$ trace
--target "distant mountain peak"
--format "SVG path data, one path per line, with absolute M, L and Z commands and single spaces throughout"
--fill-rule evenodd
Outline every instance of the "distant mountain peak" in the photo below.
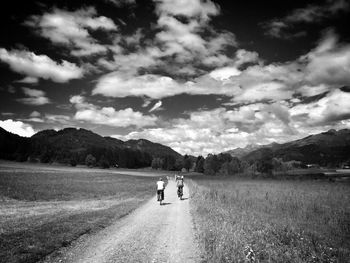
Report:
M 289 161 L 293 160 L 302 162 L 303 163 L 312 163 L 324 166 L 336 166 L 350 159 L 350 129 L 345 129 L 339 130 L 332 129 L 318 134 L 310 135 L 304 138 L 280 144 L 268 145 L 252 151 L 241 157 L 244 159 L 252 161 L 263 157 L 263 149 L 270 149 L 272 152 L 274 157 L 282 159 L 285 161 Z

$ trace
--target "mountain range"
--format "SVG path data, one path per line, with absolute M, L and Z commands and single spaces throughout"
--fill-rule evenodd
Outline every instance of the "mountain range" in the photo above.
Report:
M 44 130 L 39 132 L 28 138 L 23 137 L 10 133 L 0 127 L 0 158 L 13 160 L 24 161 L 28 160 L 32 161 L 68 163 L 73 159 L 78 163 L 84 163 L 86 156 L 89 154 L 93 155 L 97 161 L 103 157 L 111 163 L 118 163 L 118 166 L 132 168 L 150 166 L 153 158 L 160 157 L 171 156 L 174 158 L 182 158 L 181 155 L 169 147 L 143 139 L 137 140 L 122 141 L 111 137 L 104 137 L 85 129 L 67 128 L 58 131 L 52 130 Z
M 170 156 L 173 160 L 183 158 L 180 154 L 169 147 L 161 144 L 152 142 L 145 139 L 123 141 L 110 137 L 104 137 L 85 129 L 67 128 L 58 131 L 52 130 L 44 130 L 37 133 L 29 138 L 19 136 L 0 128 L 0 159 L 23 161 L 53 162 L 68 163 L 73 159 L 78 163 L 84 163 L 87 155 L 91 154 L 98 160 L 105 158 L 112 164 L 116 163 L 121 167 L 133 168 L 150 166 L 153 159 L 158 158 L 166 159 Z M 295 160 L 307 164 L 318 164 L 324 166 L 336 166 L 342 163 L 350 161 L 350 129 L 343 129 L 338 131 L 332 130 L 318 134 L 308 136 L 304 138 L 280 144 L 274 143 L 267 145 L 249 145 L 244 148 L 238 148 L 225 152 L 233 156 L 250 163 L 263 158 L 267 155 L 287 161 Z
M 305 164 L 318 164 L 324 166 L 336 166 L 342 163 L 350 161 L 350 129 L 344 129 L 337 131 L 332 129 L 332 130 L 318 134 L 308 136 L 304 138 L 281 144 L 275 143 L 267 145 L 249 145 L 245 148 L 237 148 L 226 152 L 245 161 L 251 162 L 263 158 L 268 154 L 276 158 L 280 158 L 284 161 L 290 161 L 292 160 L 299 161 Z

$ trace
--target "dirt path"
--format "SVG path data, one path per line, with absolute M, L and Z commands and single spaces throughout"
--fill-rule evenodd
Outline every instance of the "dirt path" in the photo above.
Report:
M 200 261 L 197 244 L 194 235 L 192 221 L 189 209 L 188 189 L 185 185 L 184 192 L 184 200 L 179 200 L 176 195 L 176 187 L 174 181 L 169 181 L 168 185 L 165 191 L 165 196 L 164 205 L 160 206 L 155 197 L 133 213 L 95 235 L 78 240 L 72 247 L 60 252 L 61 256 L 54 258 L 48 257 L 45 262 L 82 262 L 86 263 L 119 262 L 183 262 L 191 263 Z

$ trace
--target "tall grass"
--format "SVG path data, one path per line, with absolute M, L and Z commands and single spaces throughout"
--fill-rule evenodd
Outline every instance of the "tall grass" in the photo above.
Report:
M 350 186 L 346 184 L 309 181 L 246 180 L 232 179 L 215 179 L 201 178 L 191 182 L 192 196 L 192 211 L 194 215 L 204 262 L 320 262 L 350 262 Z

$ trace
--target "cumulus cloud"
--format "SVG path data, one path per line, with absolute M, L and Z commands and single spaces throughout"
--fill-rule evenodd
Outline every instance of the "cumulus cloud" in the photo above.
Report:
M 298 98 L 302 100 L 306 97 L 312 97 L 350 84 L 350 46 L 339 42 L 336 35 L 333 31 L 329 31 L 322 38 L 314 49 L 294 61 L 266 64 L 260 59 L 257 53 L 241 49 L 238 50 L 228 66 L 220 67 L 196 77 L 189 81 L 181 81 L 169 76 L 164 76 L 156 74 L 147 74 L 139 75 L 133 70 L 130 75 L 123 72 L 112 72 L 101 77 L 93 90 L 93 94 L 101 94 L 105 96 L 116 97 L 138 96 L 154 99 L 159 99 L 185 93 L 195 95 L 199 94 L 206 95 L 212 94 L 230 96 L 232 102 L 225 105 L 234 105 L 244 103 L 251 103 L 263 101 L 274 102 L 286 100 L 294 101 Z
M 63 83 L 73 79 L 81 78 L 83 75 L 83 70 L 73 63 L 63 60 L 59 63 L 54 61 L 46 55 L 37 55 L 32 52 L 21 50 L 13 50 L 9 51 L 3 48 L 0 48 L 0 60 L 8 64 L 12 70 L 21 74 L 27 75 L 28 77 L 35 78 L 50 79 L 55 82 Z
M 289 115 L 281 105 L 277 105 L 271 106 L 267 104 L 259 103 L 236 108 L 235 110 L 228 110 L 224 108 L 219 108 L 211 110 L 190 112 L 188 118 L 174 119 L 169 126 L 154 128 L 147 128 L 141 131 L 134 131 L 124 136 L 116 135 L 114 136 L 123 139 L 127 139 L 148 138 L 153 141 L 161 143 L 169 146 L 183 154 L 196 154 L 194 155 L 213 153 L 217 153 L 237 147 L 243 147 L 249 143 L 270 143 L 270 138 L 284 140 L 290 137 L 292 128 L 289 127 Z
M 32 16 L 25 24 L 37 30 L 40 35 L 48 39 L 55 44 L 66 46 L 72 49 L 71 54 L 75 56 L 86 56 L 99 53 L 104 53 L 108 50 L 106 46 L 99 44 L 98 41 L 91 36 L 88 30 L 94 30 L 113 31 L 117 30 L 117 27 L 111 19 L 104 16 L 98 16 L 95 7 L 86 7 L 72 12 L 55 8 L 51 11 L 40 16 L 38 15 Z
M 336 89 L 327 94 L 326 96 L 317 101 L 311 103 L 305 104 L 299 104 L 294 107 L 290 109 L 291 117 L 302 125 L 306 124 L 312 126 L 322 125 L 327 124 L 333 124 L 338 121 L 345 120 L 350 118 L 350 93 L 346 92 Z
M 162 55 L 160 49 L 156 47 L 148 47 L 133 53 L 125 54 L 117 53 L 113 55 L 113 60 L 111 61 L 101 57 L 98 61 L 98 64 L 110 70 L 118 70 L 118 72 L 123 72 L 124 74 L 131 75 L 136 74 L 140 68 L 148 68 L 156 65 L 162 62 L 158 60 Z
M 210 72 L 209 75 L 210 76 L 215 79 L 218 80 L 229 80 L 230 77 L 240 75 L 241 71 L 237 69 L 237 68 L 233 66 L 234 67 L 225 67 L 216 69 Z
M 299 37 L 307 34 L 303 31 L 295 32 L 290 32 L 290 30 L 295 24 L 304 23 L 316 23 L 330 17 L 338 16 L 340 12 L 341 13 L 347 12 L 350 8 L 350 3 L 346 0 L 328 0 L 325 4 L 321 5 L 317 4 L 310 4 L 303 8 L 299 8 L 294 10 L 289 14 L 282 18 L 277 18 L 262 24 L 265 30 L 265 34 L 273 37 L 280 38 L 284 38 Z
M 119 86 L 122 78 L 123 84 L 133 82 L 135 78 L 148 79 L 153 83 L 154 75 L 173 79 L 169 82 L 197 77 L 204 74 L 203 67 L 213 69 L 217 67 L 233 66 L 237 67 L 245 63 L 243 60 L 252 62 L 257 60 L 254 52 L 237 52 L 237 56 L 230 57 L 225 54 L 227 49 L 238 46 L 234 33 L 226 31 L 215 30 L 209 22 L 212 17 L 220 13 L 220 7 L 211 1 L 192 0 L 188 1 L 174 1 L 163 0 L 155 2 L 157 22 L 151 29 L 154 34 L 154 39 L 150 39 L 142 30 L 136 30 L 132 35 L 114 36 L 113 45 L 108 47 L 113 53 L 112 57 L 103 57 L 98 60 L 98 65 L 111 71 L 115 71 L 100 78 L 94 93 L 99 93 L 103 94 L 101 86 L 113 86 L 113 80 Z M 107 95 L 118 96 L 119 92 L 104 89 Z M 169 95 L 155 96 L 159 98 Z M 177 86 L 181 86 L 182 81 L 180 81 Z M 170 94 L 179 94 L 181 91 Z M 112 80 L 106 84 L 106 80 Z M 147 93 L 143 91 L 138 93 Z
M 168 77 L 148 74 L 139 76 L 134 76 L 130 78 L 126 78 L 121 74 L 117 72 L 113 72 L 106 75 L 100 78 L 94 90 L 93 89 L 93 94 L 102 94 L 106 96 L 115 97 L 140 96 L 147 96 L 151 98 L 161 98 L 165 96 L 170 96 L 175 95 L 179 92 L 177 83 L 172 78 Z
M 16 121 L 11 119 L 6 119 L 8 120 L 0 120 L 0 127 L 1 127 L 9 132 L 25 137 L 30 137 L 35 134 L 35 132 L 32 126 L 28 124 L 26 124 L 20 121 Z
M 320 100 L 309 103 L 299 103 L 295 104 L 284 101 L 271 103 L 261 102 L 240 106 L 230 110 L 222 107 L 211 110 L 205 110 L 189 112 L 187 118 L 174 119 L 163 125 L 153 128 L 146 128 L 140 131 L 133 131 L 126 135 L 115 135 L 115 137 L 126 140 L 131 139 L 146 138 L 169 146 L 183 154 L 192 154 L 196 155 L 213 153 L 217 153 L 239 147 L 243 147 L 249 144 L 268 144 L 274 142 L 281 143 L 306 136 L 314 133 L 318 133 L 331 128 L 350 128 L 350 105 L 348 102 L 350 98 L 350 93 L 337 89 L 330 92 Z
M 307 80 L 316 85 L 325 84 L 350 85 L 350 45 L 348 44 L 339 45 L 337 35 L 332 31 L 328 31 L 324 36 L 316 48 L 301 58 L 307 62 L 307 65 L 305 71 Z
M 111 107 L 99 107 L 90 103 L 86 102 L 84 97 L 79 95 L 70 97 L 70 102 L 76 107 L 77 111 L 74 117 L 76 120 L 89 122 L 90 123 L 100 124 L 115 127 L 125 127 L 134 126 L 138 127 L 152 126 L 156 124 L 157 118 L 153 115 L 145 115 L 140 112 L 134 110 L 130 108 L 123 109 L 118 111 Z
M 240 88 L 235 85 L 237 84 L 226 83 L 226 84 L 207 75 L 202 76 L 191 81 L 181 83 L 170 77 L 152 74 L 147 74 L 139 76 L 126 76 L 117 72 L 113 72 L 101 77 L 93 91 L 93 94 L 101 94 L 105 96 L 116 97 L 138 96 L 141 97 L 145 96 L 154 99 L 159 99 L 184 93 L 193 95 L 214 94 L 218 94 L 231 96 L 238 93 Z
M 156 42 L 160 45 L 163 51 L 163 55 L 168 56 L 173 56 L 173 58 L 176 62 L 183 63 L 191 61 L 199 63 L 206 58 L 219 55 L 228 47 L 236 46 L 237 44 L 235 37 L 231 32 L 220 32 L 213 30 L 207 22 L 209 19 L 206 12 L 203 13 L 198 17 L 190 15 L 196 13 L 194 10 L 188 9 L 188 12 L 181 9 L 182 15 L 188 17 L 188 22 L 179 21 L 175 16 L 175 12 L 177 15 L 180 11 L 176 9 L 178 2 L 176 1 L 171 1 L 166 4 L 169 5 L 174 5 L 174 12 L 168 12 L 168 9 L 160 9 L 157 24 L 161 31 L 156 34 L 155 38 Z M 197 4 L 204 5 L 211 2 L 192 1 Z M 206 32 L 205 37 L 199 32 Z M 201 10 L 206 10 L 203 6 Z M 204 16 L 206 19 L 200 19 Z M 213 63 L 216 60 L 212 60 Z
M 219 14 L 220 10 L 219 6 L 215 4 L 210 0 L 206 1 L 196 0 L 180 0 L 176 1 L 168 0 L 155 1 L 158 3 L 156 9 L 159 14 L 163 14 L 163 13 L 174 16 L 179 15 L 189 17 L 198 17 L 204 20 L 208 20 L 210 16 L 214 16 Z
M 41 90 L 34 89 L 23 87 L 22 89 L 24 93 L 27 97 L 25 98 L 20 98 L 16 100 L 24 104 L 33 105 L 37 106 L 46 104 L 50 103 L 50 100 L 45 96 L 45 92 Z

